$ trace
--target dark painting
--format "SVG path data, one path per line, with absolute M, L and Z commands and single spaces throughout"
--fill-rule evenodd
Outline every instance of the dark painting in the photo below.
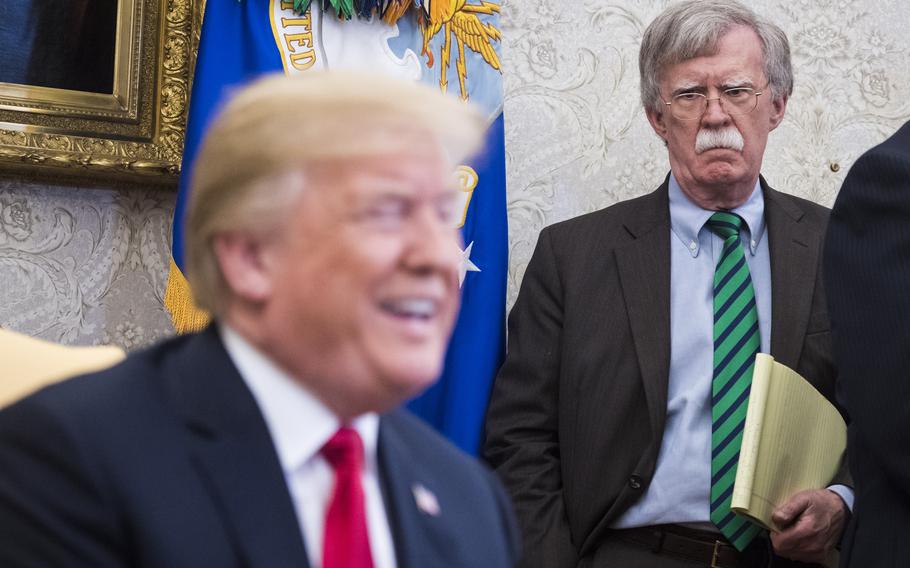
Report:
M 117 0 L 0 0 L 0 82 L 109 94 L 113 93 L 115 50 L 116 44 Z

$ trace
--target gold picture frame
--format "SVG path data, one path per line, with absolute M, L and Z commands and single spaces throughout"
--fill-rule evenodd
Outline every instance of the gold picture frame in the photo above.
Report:
M 129 178 L 175 185 L 180 172 L 191 80 L 204 4 L 199 0 L 116 0 L 117 14 L 112 93 L 99 93 L 13 83 L 0 83 L 0 170 L 22 169 L 39 170 L 56 175 Z

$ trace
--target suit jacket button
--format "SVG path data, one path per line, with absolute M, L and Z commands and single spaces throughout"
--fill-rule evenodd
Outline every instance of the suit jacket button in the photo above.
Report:
M 637 475 L 632 475 L 628 481 L 630 488 L 637 491 L 641 489 L 642 485 L 642 478 Z

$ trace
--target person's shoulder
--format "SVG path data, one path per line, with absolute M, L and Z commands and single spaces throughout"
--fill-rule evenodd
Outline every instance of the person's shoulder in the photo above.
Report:
M 491 503 L 503 501 L 505 493 L 501 483 L 491 469 L 483 462 L 460 449 L 423 421 L 406 410 L 399 409 L 382 415 L 380 426 L 380 453 L 388 452 L 386 456 L 392 463 L 386 462 L 397 471 L 413 478 L 431 480 L 437 483 L 436 488 L 451 497 L 454 491 L 463 498 L 471 498 Z
M 865 151 L 855 162 L 848 173 L 844 183 L 848 185 L 856 179 L 874 179 L 889 175 L 894 171 L 906 171 L 910 166 L 910 120 L 896 132 L 882 142 Z
M 881 155 L 887 155 L 906 159 L 910 159 L 910 121 L 908 121 L 893 134 L 882 142 L 868 150 L 860 159 Z
M 380 428 L 386 428 L 397 441 L 400 448 L 404 448 L 415 457 L 415 463 L 406 464 L 410 467 L 430 468 L 438 475 L 458 480 L 462 483 L 472 480 L 488 486 L 493 475 L 488 467 L 456 446 L 420 419 L 405 410 L 400 409 L 383 415 Z
M 556 251 L 565 250 L 572 252 L 589 251 L 589 247 L 578 248 L 578 243 L 597 244 L 602 247 L 611 247 L 630 239 L 630 230 L 636 232 L 644 228 L 653 228 L 661 225 L 662 221 L 668 220 L 668 208 L 665 183 L 656 190 L 643 195 L 618 202 L 609 206 L 549 225 L 541 231 L 541 239 L 548 239 Z
M 187 336 L 180 336 L 163 341 L 130 354 L 122 361 L 106 369 L 73 377 L 47 386 L 11 405 L 8 409 L 24 407 L 64 418 L 76 420 L 82 419 L 101 420 L 104 415 L 113 413 L 124 415 L 129 413 L 127 407 L 150 403 L 161 387 L 159 379 L 167 375 L 170 360 L 193 339 Z
M 434 460 L 439 460 L 453 466 L 473 468 L 478 466 L 475 460 L 469 456 L 420 419 L 406 410 L 399 409 L 382 415 L 381 427 L 389 429 L 393 434 L 410 448 L 417 450 L 429 460 L 431 456 Z
M 635 216 L 653 207 L 658 196 L 658 191 L 617 202 L 609 206 L 586 213 L 549 225 L 545 230 L 553 232 L 569 232 L 588 229 L 593 227 L 602 228 L 621 224 L 631 216 Z
M 810 216 L 815 219 L 824 220 L 827 218 L 830 213 L 830 208 L 821 204 L 799 196 L 788 194 L 781 194 L 796 204 L 803 210 L 805 214 Z
M 772 201 L 776 201 L 788 211 L 791 215 L 799 217 L 801 222 L 806 221 L 814 225 L 824 226 L 827 222 L 830 214 L 830 208 L 805 198 L 798 196 L 776 189 L 771 188 L 772 192 L 768 196 Z

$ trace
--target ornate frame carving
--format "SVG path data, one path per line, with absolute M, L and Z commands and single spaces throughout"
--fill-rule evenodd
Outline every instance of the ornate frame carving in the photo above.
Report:
M 114 94 L 104 94 L 4 83 L 0 83 L 0 169 L 38 169 L 61 175 L 124 177 L 170 184 L 175 183 L 180 170 L 191 81 L 204 3 L 199 0 L 118 0 L 118 17 L 115 64 Z

